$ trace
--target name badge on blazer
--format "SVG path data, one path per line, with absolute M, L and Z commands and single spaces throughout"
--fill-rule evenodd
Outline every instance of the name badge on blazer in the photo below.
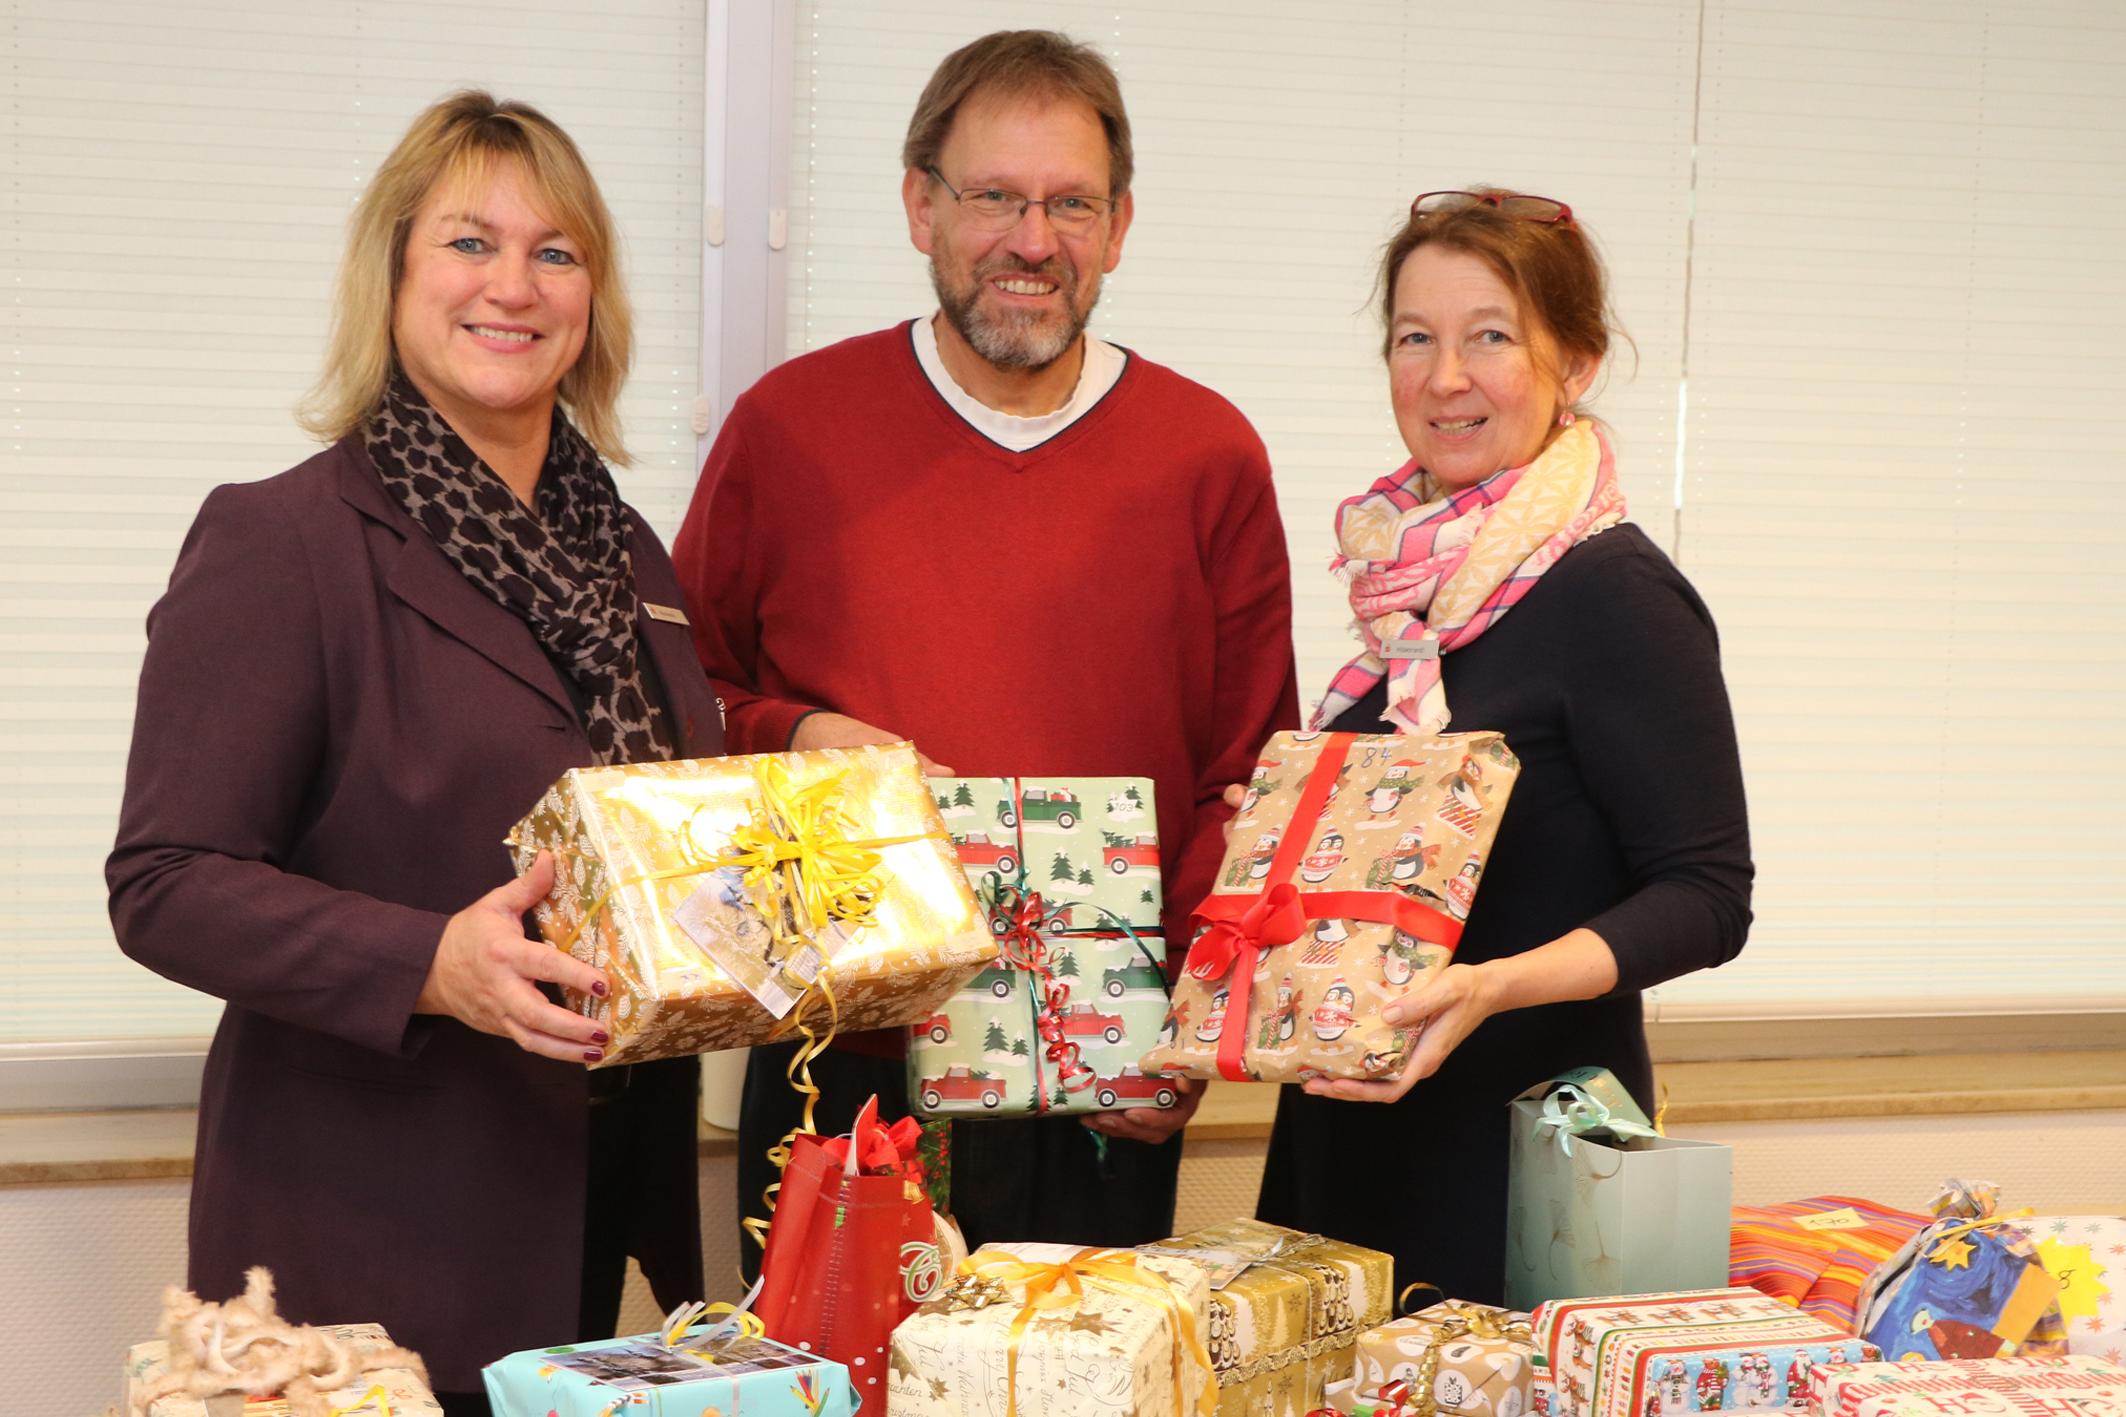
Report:
M 685 613 L 679 609 L 645 601 L 641 605 L 653 620 L 684 626 L 690 623 Z

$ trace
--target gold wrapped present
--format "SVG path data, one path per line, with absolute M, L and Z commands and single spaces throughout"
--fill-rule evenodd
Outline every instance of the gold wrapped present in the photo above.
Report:
M 535 914 L 544 937 L 607 974 L 609 997 L 567 995 L 570 1005 L 600 1023 L 611 1037 L 601 1066 L 749 1046 L 797 1034 L 895 1027 L 922 1021 L 997 953 L 909 744 L 575 769 L 551 788 L 509 837 L 520 872 L 544 849 L 554 854 L 556 883 Z
M 1534 1343 L 1528 1315 L 1486 1305 L 1450 1300 L 1362 1333 L 1357 1340 L 1354 1397 L 1361 1402 L 1401 1401 L 1419 1417 L 1521 1417 L 1530 1404 Z
M 1326 1384 L 1349 1375 L 1358 1333 L 1383 1323 L 1392 1313 L 1392 1257 L 1385 1253 L 1252 1220 L 1234 1220 L 1141 1248 L 1140 1253 L 1191 1259 L 1205 1268 L 1211 1287 L 1206 1341 L 1218 1383 L 1218 1417 L 1299 1417 L 1322 1406 Z
M 1207 1417 L 1214 1409 L 1208 1362 L 1200 1334 L 1208 1282 L 1201 1266 L 1131 1251 L 1028 1244 L 983 1247 L 963 1262 L 954 1281 L 896 1328 L 892 1337 L 886 1412 L 892 1417 L 958 1417 L 969 1412 L 995 1417 L 1063 1417 L 1095 1412 L 1158 1417 Z

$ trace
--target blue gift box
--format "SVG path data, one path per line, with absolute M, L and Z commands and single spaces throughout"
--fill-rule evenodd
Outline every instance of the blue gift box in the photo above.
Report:
M 482 1377 L 496 1417 L 697 1417 L 710 1410 L 756 1417 L 853 1417 L 858 1403 L 844 1365 L 763 1338 L 737 1334 L 711 1339 L 716 1324 L 694 1327 L 669 1345 L 659 1333 L 518 1352 L 485 1367 Z

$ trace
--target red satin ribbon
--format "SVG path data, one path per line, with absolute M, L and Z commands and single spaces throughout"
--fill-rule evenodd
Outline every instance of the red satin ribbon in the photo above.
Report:
M 1308 778 L 1267 875 L 1273 883 L 1260 893 L 1211 894 L 1192 914 L 1189 927 L 1207 926 L 1191 946 L 1185 967 L 1192 976 L 1208 983 L 1231 974 L 1227 1003 L 1227 1023 L 1220 1035 L 1217 1063 L 1221 1075 L 1232 1081 L 1252 1081 L 1243 1063 L 1254 969 L 1264 951 L 1295 942 L 1313 919 L 1353 919 L 1384 923 L 1422 940 L 1454 949 L 1461 938 L 1462 923 L 1398 890 L 1302 892 L 1289 879 L 1302 858 L 1357 735 L 1332 732 Z

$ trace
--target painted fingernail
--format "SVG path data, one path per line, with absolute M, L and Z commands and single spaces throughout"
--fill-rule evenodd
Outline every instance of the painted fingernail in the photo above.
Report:
M 598 997 L 606 997 L 609 992 L 609 986 L 603 978 L 593 982 L 592 991 Z
M 600 1045 L 605 1045 L 610 1041 L 609 1034 L 601 1029 L 593 1033 L 592 1038 L 593 1042 Z
M 583 1055 L 586 1062 L 601 1062 L 605 1054 L 602 1049 L 586 1049 Z

